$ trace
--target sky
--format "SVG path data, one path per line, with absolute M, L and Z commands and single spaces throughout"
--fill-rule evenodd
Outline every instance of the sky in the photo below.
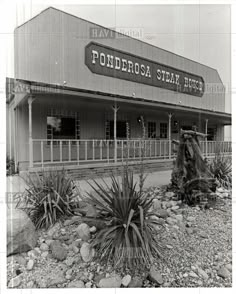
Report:
M 231 102 L 229 93 L 231 77 L 231 16 L 230 5 L 152 5 L 80 5 L 58 4 L 59 1 L 26 1 L 22 0 L 8 5 L 7 8 L 9 12 L 6 24 L 1 30 L 8 33 L 4 36 L 8 49 L 5 53 L 6 69 L 7 76 L 14 77 L 14 49 L 13 36 L 14 28 L 28 20 L 50 6 L 54 7 L 83 18 L 104 26 L 126 31 L 146 42 L 175 53 L 217 69 L 226 88 L 226 103 L 225 112 L 231 112 Z

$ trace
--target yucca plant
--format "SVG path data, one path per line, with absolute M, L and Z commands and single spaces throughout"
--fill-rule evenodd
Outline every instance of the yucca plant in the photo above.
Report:
M 28 187 L 22 195 L 18 199 L 17 206 L 24 210 L 29 216 L 35 225 L 37 229 L 42 228 L 47 228 L 52 225 L 56 223 L 62 216 L 71 215 L 73 214 L 73 209 L 78 206 L 78 202 L 76 192 L 76 187 L 72 179 L 68 177 L 65 171 L 43 171 L 41 175 L 34 173 L 27 176 L 26 183 Z
M 104 181 L 104 186 L 95 181 L 90 185 L 96 193 L 88 193 L 87 201 L 91 204 L 95 205 L 99 214 L 97 220 L 105 222 L 103 229 L 98 232 L 92 244 L 97 250 L 98 255 L 101 260 L 105 262 L 111 262 L 114 266 L 119 267 L 127 266 L 133 268 L 136 266 L 149 266 L 155 256 L 161 256 L 162 252 L 161 247 L 156 238 L 160 229 L 160 225 L 150 210 L 152 203 L 152 198 L 147 199 L 144 194 L 136 190 L 136 184 L 133 179 L 133 174 L 128 169 L 124 169 L 121 184 L 118 179 L 113 176 L 111 177 L 112 183 L 110 188 Z
M 232 165 L 231 158 L 224 157 L 224 155 L 219 154 L 221 153 L 216 153 L 215 157 L 211 163 L 209 164 L 209 168 L 215 179 L 216 178 L 218 180 L 219 184 L 225 188 L 232 188 Z

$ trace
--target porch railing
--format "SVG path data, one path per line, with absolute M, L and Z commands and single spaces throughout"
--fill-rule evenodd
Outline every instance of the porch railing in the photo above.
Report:
M 33 158 L 32 167 L 41 166 L 41 167 L 59 164 L 71 164 L 76 165 L 100 162 L 108 163 L 121 162 L 126 160 L 133 161 L 137 161 L 142 158 L 146 160 L 163 159 L 173 159 L 176 155 L 177 147 L 168 140 L 141 140 L 137 139 L 133 140 L 116 140 L 117 149 L 116 147 L 117 152 L 114 152 L 115 146 L 115 140 L 101 140 L 95 139 L 91 140 L 59 140 L 33 139 L 32 141 Z M 224 153 L 231 154 L 231 142 L 203 141 L 200 144 L 204 156 L 212 156 L 218 151 Z

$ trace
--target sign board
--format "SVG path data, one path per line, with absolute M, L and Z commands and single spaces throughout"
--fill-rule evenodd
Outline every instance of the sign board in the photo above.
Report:
M 202 97 L 204 90 L 204 81 L 202 77 L 197 75 L 180 70 L 145 58 L 141 57 L 93 42 L 90 42 L 85 48 L 85 63 L 92 73 L 115 78 L 162 88 L 178 92 L 195 96 Z

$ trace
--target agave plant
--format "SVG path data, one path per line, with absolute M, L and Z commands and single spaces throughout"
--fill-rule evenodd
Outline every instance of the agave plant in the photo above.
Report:
M 209 168 L 214 177 L 217 179 L 220 185 L 226 188 L 231 188 L 232 186 L 232 163 L 230 158 L 225 157 L 219 153 L 217 153 L 215 157 L 211 163 L 209 164 Z
M 96 193 L 88 193 L 87 201 L 91 204 L 95 205 L 99 215 L 97 221 L 105 221 L 104 228 L 99 231 L 91 244 L 97 248 L 98 255 L 100 259 L 106 262 L 112 262 L 114 266 L 127 266 L 131 268 L 135 266 L 149 266 L 155 256 L 161 256 L 162 252 L 161 247 L 156 238 L 160 229 L 160 225 L 151 210 L 152 198 L 147 199 L 144 193 L 136 192 L 136 184 L 133 179 L 133 174 L 128 169 L 124 169 L 121 183 L 117 178 L 111 176 L 112 183 L 110 188 L 104 181 L 104 186 L 94 180 L 91 186 Z
M 60 171 L 54 171 L 56 170 L 47 172 L 43 171 L 41 175 L 34 173 L 27 176 L 26 183 L 28 187 L 23 194 L 19 196 L 17 206 L 24 210 L 29 216 L 37 228 L 47 228 L 52 225 L 56 223 L 62 216 L 71 215 L 73 214 L 73 209 L 78 206 L 77 197 L 75 190 L 76 188 L 72 179 L 66 175 L 66 173 L 64 170 Z

